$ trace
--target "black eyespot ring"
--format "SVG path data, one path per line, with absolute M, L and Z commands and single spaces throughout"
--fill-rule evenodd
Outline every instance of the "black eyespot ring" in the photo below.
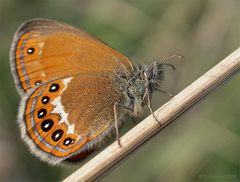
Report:
M 49 119 L 45 120 L 41 123 L 41 129 L 45 132 L 46 132 L 50 131 L 54 124 L 53 120 Z
M 55 142 L 59 140 L 60 140 L 63 135 L 63 133 L 64 133 L 62 129 L 59 129 L 53 132 L 51 137 L 54 142 L 55 140 Z
M 40 109 L 38 112 L 38 116 L 37 114 L 38 118 L 44 118 L 46 116 L 47 112 L 47 110 L 45 109 Z
M 59 84 L 54 83 L 54 84 L 51 85 L 49 89 L 50 92 L 54 92 L 58 91 L 60 87 Z
M 70 138 L 66 138 L 63 143 L 66 147 L 67 146 L 74 143 L 75 141 L 75 140 L 69 137 Z
M 33 48 L 28 48 L 27 51 L 28 54 L 33 54 L 35 51 L 35 49 Z
M 44 96 L 44 98 L 43 96 L 41 100 L 42 104 L 47 104 L 49 102 L 50 98 L 48 96 Z
M 43 83 L 41 82 L 43 81 L 39 80 L 35 82 L 35 86 L 37 86 Z

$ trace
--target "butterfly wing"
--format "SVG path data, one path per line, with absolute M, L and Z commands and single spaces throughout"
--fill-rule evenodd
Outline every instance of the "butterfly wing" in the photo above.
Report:
M 43 160 L 48 162 L 51 164 L 59 164 L 65 160 L 73 161 L 83 157 L 87 153 L 92 150 L 98 145 L 102 138 L 106 136 L 114 127 L 114 117 L 113 106 L 120 98 L 120 94 L 119 90 L 113 82 L 112 74 L 88 73 L 83 73 L 78 75 L 50 81 L 43 84 L 36 89 L 22 100 L 22 109 L 19 113 L 19 123 L 21 127 L 21 132 L 23 140 L 27 143 L 32 152 Z
M 13 75 L 19 92 L 23 98 L 20 107 L 18 120 L 21 128 L 21 134 L 23 139 L 27 144 L 33 153 L 42 159 L 52 164 L 58 164 L 66 160 L 73 161 L 88 155 L 113 128 L 114 117 L 113 108 L 114 103 L 120 100 L 121 94 L 119 88 L 114 81 L 115 73 L 119 71 L 130 71 L 133 67 L 127 58 L 100 41 L 83 32 L 68 25 L 51 20 L 39 19 L 29 21 L 20 26 L 15 36 L 11 51 L 11 63 Z
M 121 54 L 95 38 L 86 33 L 71 26 L 51 20 L 43 19 L 35 19 L 23 23 L 16 32 L 10 52 L 11 66 L 12 71 L 17 88 L 20 94 L 23 95 L 41 84 L 54 79 L 87 72 L 103 72 L 110 71 L 121 68 L 128 69 L 132 69 L 132 66 L 129 60 Z

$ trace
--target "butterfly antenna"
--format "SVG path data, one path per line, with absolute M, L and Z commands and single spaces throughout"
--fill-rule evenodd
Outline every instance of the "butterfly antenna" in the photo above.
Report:
M 166 57 L 161 58 L 159 61 L 161 62 L 170 60 L 175 59 L 182 59 L 183 57 L 183 55 L 177 54 L 173 54 L 173 55 Z
M 184 57 L 182 55 L 178 54 L 174 54 L 168 57 L 164 57 L 162 58 L 158 61 L 155 61 L 158 63 L 162 65 L 165 65 L 170 67 L 174 70 L 176 70 L 176 67 L 175 69 L 174 65 L 168 63 L 164 63 L 162 62 L 174 59 L 181 59 Z

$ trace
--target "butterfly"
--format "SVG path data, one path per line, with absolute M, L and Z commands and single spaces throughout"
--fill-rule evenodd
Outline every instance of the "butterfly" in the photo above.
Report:
M 119 146 L 120 144 L 118 129 L 126 121 L 125 116 L 138 115 L 143 112 L 143 107 L 148 106 L 152 114 L 151 103 L 151 99 L 152 93 L 156 90 L 163 92 L 160 88 L 164 76 L 163 72 L 163 63 L 156 61 L 148 65 L 134 65 L 130 60 L 120 53 L 101 41 L 85 32 L 66 24 L 47 19 L 34 19 L 25 22 L 20 26 L 15 34 L 10 53 L 11 69 L 16 86 L 21 99 L 18 115 L 18 123 L 20 127 L 21 137 L 33 154 L 49 164 L 58 165 L 80 161 L 94 151 L 101 147 L 107 137 L 115 132 Z

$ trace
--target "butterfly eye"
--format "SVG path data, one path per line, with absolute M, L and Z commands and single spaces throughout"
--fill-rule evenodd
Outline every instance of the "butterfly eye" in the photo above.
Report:
M 48 120 L 44 120 L 41 124 L 41 129 L 45 132 L 46 132 L 50 131 L 54 124 L 53 120 L 49 119 Z
M 47 104 L 49 102 L 50 98 L 47 96 L 42 97 L 42 101 L 41 99 L 42 103 L 43 104 Z
M 74 143 L 75 140 L 70 138 L 66 138 L 63 143 L 66 147 L 67 146 Z
M 51 85 L 49 90 L 50 92 L 54 92 L 58 91 L 60 86 L 58 86 L 60 85 L 55 83 Z
M 35 51 L 35 49 L 33 48 L 28 48 L 27 51 L 28 54 L 33 54 Z
M 38 118 L 44 118 L 46 116 L 47 112 L 47 110 L 45 109 L 40 109 L 38 112 Z
M 60 140 L 63 135 L 63 130 L 59 129 L 55 131 L 54 131 L 51 137 L 53 140 L 53 141 L 57 142 L 56 141 Z

